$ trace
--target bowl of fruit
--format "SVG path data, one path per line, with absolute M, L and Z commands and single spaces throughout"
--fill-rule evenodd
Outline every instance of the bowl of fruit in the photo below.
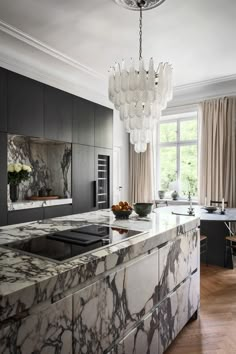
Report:
M 133 211 L 132 207 L 128 202 L 124 201 L 125 202 L 121 201 L 116 205 L 112 205 L 112 209 L 111 207 L 113 213 L 117 219 L 128 219 L 132 212 Z

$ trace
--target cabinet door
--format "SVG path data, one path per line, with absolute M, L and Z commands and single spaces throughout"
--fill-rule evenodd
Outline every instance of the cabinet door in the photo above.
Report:
M 8 126 L 8 132 L 27 136 L 39 137 L 43 137 L 43 84 L 40 83 L 20 75 L 8 71 L 8 98 L 7 102 Z
M 45 104 L 44 127 L 44 136 L 49 139 L 68 142 L 72 142 L 72 124 L 73 96 L 67 93 L 49 86 L 45 86 Z
M 73 102 L 73 142 L 76 143 L 85 145 L 94 146 L 94 103 L 83 99 L 78 97 L 74 97 Z
M 110 109 L 106 107 L 99 105 L 95 104 L 95 146 L 100 147 L 108 148 L 112 149 L 113 147 L 113 110 Z
M 157 303 L 157 299 L 158 267 L 158 252 L 155 252 L 119 270 L 108 275 L 104 278 L 74 294 L 73 299 L 74 348 L 74 353 L 83 353 L 85 348 L 88 348 L 87 353 L 93 354 L 101 354 L 111 346 L 122 336 L 130 331 L 135 324 L 152 310 Z
M 138 354 L 159 354 L 159 347 L 158 343 L 159 337 L 158 333 L 159 331 L 158 310 L 159 309 L 155 310 L 144 320 L 131 332 L 116 346 L 108 353 L 111 354 L 129 354 L 133 353 Z
M 159 249 L 159 277 L 160 281 L 159 286 L 159 300 L 161 300 L 168 294 L 182 281 L 188 276 L 189 272 L 189 240 L 186 233 L 176 239 L 177 240 L 169 242 L 164 246 Z
M 21 320 L 16 320 L 11 323 L 0 330 L 0 353 L 7 353 L 30 354 L 34 353 L 41 354 L 53 354 L 57 353 L 64 354 L 72 354 L 72 296 L 69 296 L 53 304 L 51 304 L 46 308 L 30 315 Z
M 160 349 L 160 353 L 163 353 L 173 341 L 192 316 L 194 312 L 198 310 L 199 304 L 199 292 L 200 290 L 198 286 L 199 282 L 198 274 L 196 273 L 191 277 L 186 279 L 186 281 L 180 285 L 177 289 L 162 302 L 159 307 L 159 321 L 160 325 L 159 330 L 160 340 L 159 338 Z
M 57 217 L 69 215 L 73 214 L 72 213 L 72 205 L 58 205 L 60 206 L 55 206 L 45 207 L 43 208 L 44 212 L 44 219 L 52 218 Z
M 95 148 L 95 173 L 97 182 L 96 191 L 96 201 L 97 209 L 105 209 L 111 207 L 113 196 L 112 198 L 113 188 L 113 150 L 100 148 Z
M 0 226 L 8 224 L 7 223 L 7 134 L 5 133 L 0 132 Z
M 5 69 L 1 68 L 0 69 L 0 131 L 2 132 L 6 132 L 7 130 L 7 72 Z
M 85 145 L 73 144 L 72 151 L 72 183 L 73 213 L 78 213 L 87 212 L 95 210 L 96 204 L 95 176 L 94 169 L 94 147 L 86 146 Z
M 42 220 L 44 215 L 43 214 L 43 208 L 34 208 L 30 209 L 21 210 L 9 211 L 8 214 L 8 223 L 9 225 L 27 222 L 39 220 Z

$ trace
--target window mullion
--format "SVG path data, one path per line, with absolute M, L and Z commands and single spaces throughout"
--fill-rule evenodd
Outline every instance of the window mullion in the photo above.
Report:
M 177 171 L 176 176 L 178 184 L 179 186 L 180 180 L 180 122 L 178 119 L 177 124 L 177 147 L 176 151 L 177 155 L 176 157 Z

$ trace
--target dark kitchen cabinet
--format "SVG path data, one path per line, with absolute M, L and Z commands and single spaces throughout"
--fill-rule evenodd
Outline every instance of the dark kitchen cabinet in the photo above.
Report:
M 5 133 L 0 132 L 0 184 L 0 226 L 6 225 L 7 223 L 7 134 Z
M 96 209 L 96 189 L 95 172 L 94 151 L 94 147 L 76 144 L 73 144 L 72 153 L 72 183 L 73 213 L 79 213 L 91 211 Z
M 2 68 L 0 68 L 0 131 L 2 132 L 6 132 L 7 130 L 7 71 Z
M 78 97 L 74 97 L 73 102 L 73 142 L 76 143 L 85 145 L 94 146 L 94 103 Z
M 95 146 L 98 147 L 102 147 L 112 149 L 113 147 L 113 110 L 110 109 L 106 107 L 96 104 L 95 105 Z
M 73 96 L 63 91 L 54 88 L 49 86 L 45 86 L 44 116 L 44 134 L 45 138 L 55 140 L 68 142 L 72 142 L 72 126 L 73 104 Z
M 43 207 L 39 207 L 41 208 L 34 208 L 30 209 L 20 210 L 9 211 L 8 214 L 8 225 L 21 223 L 28 222 L 37 220 L 41 220 L 44 218 L 43 211 Z
M 70 215 L 73 213 L 72 210 L 72 205 L 68 205 L 70 204 L 66 205 L 60 205 L 56 206 L 44 207 L 44 219 L 46 219 L 63 216 Z
M 112 172 L 113 168 L 112 163 L 113 165 L 113 151 L 109 149 L 99 148 L 95 148 L 95 168 L 96 190 L 96 208 L 101 209 L 110 208 L 112 203 L 113 180 L 113 176 Z
M 16 74 L 12 72 L 8 72 L 8 87 L 7 91 L 8 95 L 7 100 L 8 133 L 37 137 L 43 137 L 43 105 L 44 89 L 42 84 L 33 80 L 20 75 Z

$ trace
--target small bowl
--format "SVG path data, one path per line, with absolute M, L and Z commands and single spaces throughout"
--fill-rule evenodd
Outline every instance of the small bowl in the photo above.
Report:
M 203 208 L 209 213 L 212 213 L 216 211 L 217 209 L 217 207 L 213 206 L 207 206 Z
M 153 203 L 136 203 L 134 204 L 133 204 L 135 212 L 141 217 L 145 217 L 149 214 L 151 213 L 152 209 Z
M 113 213 L 117 219 L 128 219 L 132 212 L 132 210 L 121 210 L 115 211 L 117 210 L 113 210 L 112 209 Z

